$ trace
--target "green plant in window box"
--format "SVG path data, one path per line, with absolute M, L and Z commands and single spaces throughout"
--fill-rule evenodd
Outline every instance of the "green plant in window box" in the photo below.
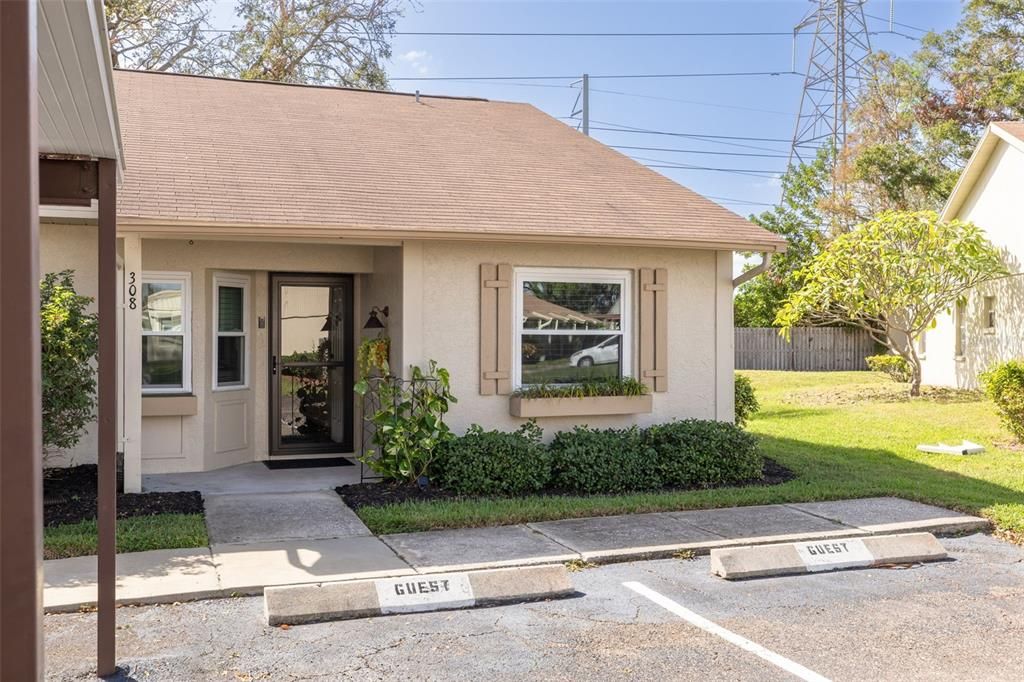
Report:
M 375 427 L 372 439 L 375 449 L 366 452 L 360 460 L 387 480 L 415 482 L 428 475 L 431 464 L 439 447 L 454 437 L 443 419 L 450 405 L 458 401 L 450 390 L 449 372 L 430 359 L 426 372 L 416 365 L 411 368 L 411 381 L 405 381 L 391 375 L 383 376 L 371 382 L 363 381 L 354 388 L 358 394 L 364 395 L 371 390 L 376 391 L 380 406 L 375 413 L 368 417 Z
M 526 399 L 559 398 L 577 398 L 615 396 L 642 396 L 648 392 L 648 388 L 643 382 L 631 377 L 609 377 L 603 378 L 589 379 L 573 383 L 559 384 L 544 383 L 524 386 L 515 391 L 514 395 Z

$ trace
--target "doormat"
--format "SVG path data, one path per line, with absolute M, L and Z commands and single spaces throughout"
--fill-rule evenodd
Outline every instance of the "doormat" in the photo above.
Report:
M 343 466 L 354 466 L 354 462 L 348 459 L 341 457 L 336 457 L 332 458 L 295 459 L 283 460 L 263 460 L 266 467 L 272 470 L 285 469 L 310 468 L 317 468 Z

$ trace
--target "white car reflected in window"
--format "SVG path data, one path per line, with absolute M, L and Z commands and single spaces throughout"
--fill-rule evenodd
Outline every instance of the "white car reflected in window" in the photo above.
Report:
M 580 350 L 570 356 L 569 361 L 572 366 L 579 367 L 588 367 L 596 365 L 615 363 L 619 361 L 619 337 L 612 337 L 594 346 Z

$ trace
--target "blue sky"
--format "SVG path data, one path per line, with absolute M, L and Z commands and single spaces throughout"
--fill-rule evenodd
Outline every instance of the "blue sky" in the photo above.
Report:
M 396 90 L 471 96 L 529 102 L 555 117 L 569 116 L 578 91 L 571 87 L 572 80 L 495 82 L 401 81 L 403 77 L 500 76 L 748 71 L 791 71 L 793 44 L 791 37 L 594 38 L 540 37 L 450 37 L 398 35 L 393 42 L 394 56 L 388 70 Z M 812 6 L 808 0 L 739 0 L 636 2 L 540 2 L 481 0 L 456 2 L 424 0 L 418 10 L 407 11 L 395 29 L 401 32 L 443 31 L 618 32 L 790 31 Z M 592 80 L 591 119 L 627 126 L 677 132 L 790 140 L 803 84 L 800 76 L 783 74 L 776 76 L 662 79 Z M 759 149 L 674 137 L 595 131 L 593 136 L 608 144 L 771 155 L 755 157 L 633 150 L 622 150 L 633 156 L 706 167 L 778 171 L 785 167 L 788 142 L 743 141 Z M 780 186 L 776 177 L 704 170 L 661 169 L 669 177 L 707 196 L 770 203 L 777 201 Z M 961 6 L 954 0 L 895 0 L 895 21 L 940 31 L 955 25 Z M 906 55 L 914 49 L 917 41 L 894 35 L 871 35 L 872 47 Z M 866 13 L 888 18 L 890 0 L 867 0 Z M 797 41 L 796 71 L 805 70 L 810 35 Z M 231 21 L 231 2 L 220 2 L 212 22 L 221 27 Z M 766 207 L 720 200 L 723 205 L 744 215 Z M 868 18 L 872 30 L 885 31 L 886 21 Z M 916 37 L 920 32 L 896 27 Z

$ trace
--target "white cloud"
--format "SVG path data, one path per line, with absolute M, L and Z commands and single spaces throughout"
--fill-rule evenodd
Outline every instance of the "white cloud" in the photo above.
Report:
M 429 63 L 432 59 L 431 55 L 426 50 L 410 50 L 397 56 L 397 60 L 407 63 L 420 75 L 426 75 L 430 70 Z

